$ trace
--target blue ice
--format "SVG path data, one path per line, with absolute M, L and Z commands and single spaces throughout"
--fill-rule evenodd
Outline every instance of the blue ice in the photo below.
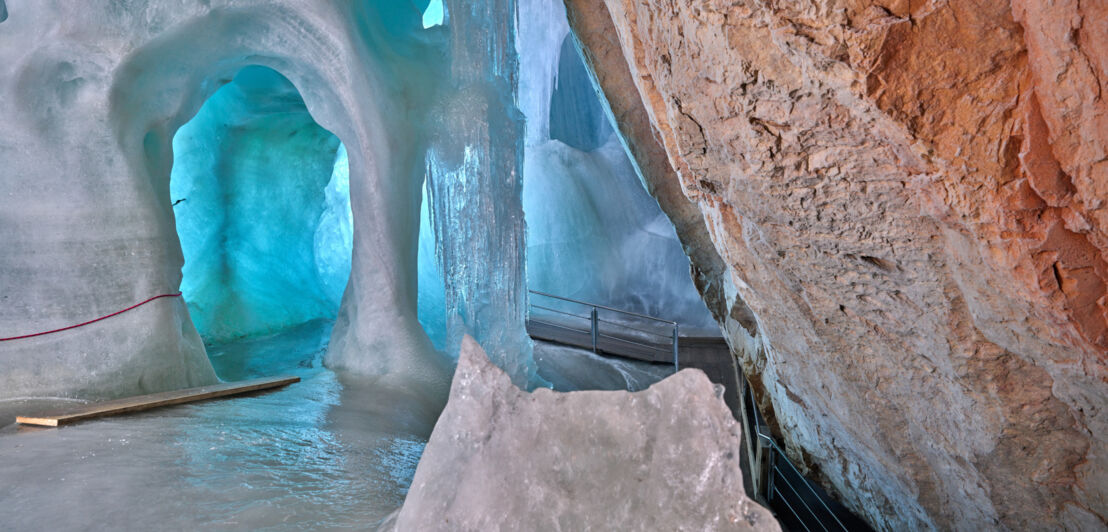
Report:
M 672 224 L 642 183 L 606 113 L 572 36 L 566 36 L 556 49 L 556 74 L 548 106 L 536 106 L 529 119 L 549 118 L 549 135 L 529 139 L 524 175 L 523 200 L 527 226 L 527 282 L 530 289 L 642 313 L 678 322 L 687 333 L 715 335 L 719 330 L 692 281 L 689 262 Z
M 352 232 L 346 152 L 337 137 L 314 122 L 296 88 L 278 72 L 259 66 L 245 68 L 207 100 L 195 117 L 179 129 L 173 140 L 174 158 L 170 189 L 184 260 L 182 290 L 195 326 L 209 343 L 271 332 L 315 319 L 335 317 L 350 271 Z

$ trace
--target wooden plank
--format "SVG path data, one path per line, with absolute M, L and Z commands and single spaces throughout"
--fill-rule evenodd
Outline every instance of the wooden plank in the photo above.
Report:
M 17 423 L 54 427 L 94 418 L 141 411 L 161 407 L 175 405 L 269 389 L 283 386 L 300 381 L 300 377 L 271 377 L 244 381 L 219 384 L 131 397 L 110 401 L 79 406 L 46 415 L 34 416 L 17 416 Z

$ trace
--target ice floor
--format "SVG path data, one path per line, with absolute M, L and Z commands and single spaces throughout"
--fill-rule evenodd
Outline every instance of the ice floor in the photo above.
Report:
M 15 413 L 51 405 L 47 400 L 0 403 L 0 530 L 299 530 L 370 529 L 400 506 L 432 426 L 431 416 L 408 407 L 413 398 L 379 391 L 370 382 L 351 382 L 320 365 L 331 324 L 314 322 L 278 334 L 210 349 L 210 356 L 220 377 L 230 381 L 266 375 L 297 374 L 303 381 L 280 390 L 247 397 L 193 404 L 88 422 L 59 429 L 38 429 L 13 425 Z M 670 368 L 597 357 L 587 352 L 540 344 L 536 350 L 541 374 L 561 389 L 644 387 L 670 373 Z

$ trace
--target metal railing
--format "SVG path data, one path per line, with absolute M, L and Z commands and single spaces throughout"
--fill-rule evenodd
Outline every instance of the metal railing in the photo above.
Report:
M 761 499 L 778 514 L 779 521 L 790 529 L 827 532 L 836 531 L 871 530 L 866 524 L 805 477 L 788 458 L 785 452 L 772 436 L 759 411 L 749 382 L 742 376 L 743 395 L 742 402 L 742 418 L 744 434 L 753 434 L 755 438 L 746 438 L 755 498 Z
M 679 323 L 637 313 L 533 290 L 529 290 L 528 307 L 528 321 L 567 331 L 573 333 L 588 334 L 593 352 L 606 352 L 613 355 L 625 354 L 617 348 L 604 348 L 605 341 L 611 346 L 613 342 L 628 349 L 637 349 L 670 354 L 675 370 L 679 370 Z M 624 323 L 600 318 L 602 312 L 624 317 L 629 317 L 652 324 L 665 324 L 665 333 L 647 329 L 648 325 L 637 327 Z M 541 305 L 534 302 L 534 296 L 571 304 L 576 311 L 553 308 L 556 303 Z M 651 344 L 649 340 L 637 341 L 633 338 L 636 333 L 648 337 L 666 338 L 665 344 Z M 551 318 L 543 319 L 536 317 L 536 309 L 563 318 L 560 323 Z M 584 330 L 584 323 L 576 320 L 584 320 L 589 328 Z M 620 335 L 629 331 L 634 333 Z M 582 325 L 575 326 L 574 322 Z M 587 311 L 588 315 L 581 315 Z

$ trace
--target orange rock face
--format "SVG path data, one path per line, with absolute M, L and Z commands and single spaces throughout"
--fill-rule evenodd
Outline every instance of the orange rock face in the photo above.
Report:
M 667 207 L 691 251 L 712 245 L 723 263 L 699 268 L 696 253 L 690 253 L 705 296 L 795 457 L 877 527 L 885 529 L 1102 529 L 1108 516 L 1108 205 L 1108 3 L 1075 1 L 981 0 L 975 2 L 830 0 L 809 2 L 763 1 L 567 0 L 573 27 L 591 57 L 598 79 L 621 122 L 644 114 L 657 140 L 634 128 L 621 128 L 632 146 L 661 144 L 670 169 L 648 161 L 643 173 L 662 199 L 674 180 L 702 215 L 702 222 Z

